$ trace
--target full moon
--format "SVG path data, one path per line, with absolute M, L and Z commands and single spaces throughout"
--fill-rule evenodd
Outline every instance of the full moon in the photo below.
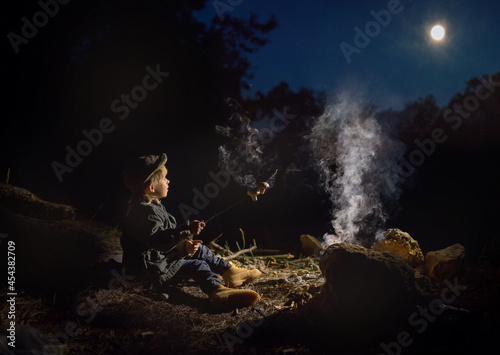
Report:
M 445 30 L 442 26 L 438 25 L 437 25 L 432 28 L 431 33 L 432 38 L 439 41 L 440 40 L 444 38 L 445 34 Z

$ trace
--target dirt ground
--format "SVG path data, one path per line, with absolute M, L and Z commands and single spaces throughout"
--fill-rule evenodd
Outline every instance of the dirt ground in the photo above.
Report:
M 126 275 L 120 274 L 120 264 L 111 262 L 104 269 L 95 285 L 77 293 L 71 290 L 57 292 L 50 296 L 37 297 L 33 295 L 21 294 L 17 296 L 17 323 L 37 328 L 43 333 L 57 338 L 59 347 L 64 354 L 125 354 L 216 353 L 230 353 L 243 346 L 245 342 L 262 323 L 262 319 L 278 313 L 291 312 L 306 303 L 319 292 L 324 281 L 320 272 L 317 258 L 295 258 L 291 255 L 280 255 L 276 258 L 271 256 L 239 259 L 231 261 L 243 267 L 251 268 L 257 265 L 263 274 L 254 284 L 245 286 L 261 294 L 261 299 L 254 307 L 227 311 L 214 309 L 206 295 L 191 280 L 167 290 L 166 294 L 160 294 L 128 279 Z M 1 315 L 5 315 L 8 305 L 2 301 Z
M 121 274 L 120 263 L 110 262 L 103 268 L 95 284 L 83 291 L 68 290 L 41 296 L 22 294 L 17 297 L 16 323 L 36 328 L 50 337 L 57 347 L 46 348 L 46 353 L 83 354 L 268 354 L 314 354 L 318 353 L 353 354 L 391 354 L 427 354 L 485 353 L 496 344 L 495 340 L 500 318 L 498 299 L 500 288 L 500 270 L 496 268 L 468 269 L 459 281 L 467 284 L 467 288 L 452 306 L 464 309 L 441 317 L 411 347 L 399 349 L 394 344 L 385 351 L 381 347 L 382 341 L 375 344 L 355 344 L 339 347 L 334 347 L 335 336 L 328 337 L 328 330 L 312 332 L 303 316 L 314 296 L 319 293 L 324 282 L 320 272 L 318 257 L 296 257 L 285 255 L 242 258 L 233 262 L 247 268 L 258 267 L 264 274 L 249 287 L 261 295 L 261 299 L 255 306 L 243 309 L 222 311 L 214 309 L 207 298 L 191 280 L 167 290 L 168 297 L 143 287 Z M 2 300 L 1 314 L 6 315 L 8 305 Z M 440 293 L 437 288 L 434 295 L 428 295 L 430 300 Z M 392 344 L 390 336 L 384 344 Z

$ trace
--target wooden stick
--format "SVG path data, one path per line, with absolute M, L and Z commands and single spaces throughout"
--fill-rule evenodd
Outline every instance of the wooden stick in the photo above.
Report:
M 246 253 L 251 252 L 255 249 L 256 249 L 256 246 L 253 246 L 247 249 L 240 250 L 237 252 L 231 255 L 223 258 L 226 260 L 230 260 L 235 258 L 241 255 Z
M 6 180 L 6 184 L 10 183 L 9 182 L 10 176 L 10 168 L 8 168 L 7 171 Z

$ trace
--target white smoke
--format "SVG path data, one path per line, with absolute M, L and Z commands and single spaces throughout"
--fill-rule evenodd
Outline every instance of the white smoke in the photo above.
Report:
M 247 172 L 259 173 L 261 169 L 265 167 L 267 162 L 264 158 L 264 148 L 265 144 L 259 139 L 259 130 L 252 126 L 252 122 L 248 115 L 237 101 L 233 99 L 228 99 L 227 103 L 232 112 L 228 120 L 228 126 L 216 126 L 217 133 L 228 138 L 228 142 L 223 145 L 219 146 L 219 168 L 231 175 L 235 182 L 244 187 L 252 187 L 255 183 L 255 177 Z
M 384 210 L 384 202 L 396 201 L 399 197 L 400 191 L 398 187 L 397 160 L 404 151 L 404 147 L 400 142 L 391 139 L 384 125 L 378 121 L 373 110 L 366 109 L 350 95 L 344 94 L 338 98 L 337 102 L 327 108 L 324 114 L 318 118 L 312 130 L 310 140 L 314 162 L 320 173 L 324 189 L 328 194 L 333 205 L 331 222 L 334 234 L 325 234 L 323 244 L 327 246 L 334 243 L 345 242 L 357 244 L 368 244 L 380 237 L 387 216 Z

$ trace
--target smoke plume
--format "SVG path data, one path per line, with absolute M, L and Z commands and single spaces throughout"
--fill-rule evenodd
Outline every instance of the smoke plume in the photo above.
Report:
M 390 203 L 398 200 L 400 193 L 398 186 L 397 160 L 404 152 L 403 144 L 390 138 L 390 126 L 379 120 L 372 109 L 366 108 L 346 93 L 339 97 L 337 101 L 326 109 L 325 113 L 318 118 L 311 132 L 310 141 L 314 163 L 320 174 L 323 187 L 329 196 L 333 206 L 332 213 L 332 222 L 333 234 L 325 234 L 323 244 L 327 246 L 334 243 L 345 242 L 370 245 L 381 233 L 387 218 L 385 207 Z
M 268 156 L 264 160 L 264 142 L 260 139 L 259 130 L 252 126 L 252 122 L 248 115 L 237 101 L 233 99 L 228 99 L 228 106 L 232 112 L 228 120 L 228 126 L 216 126 L 217 133 L 228 138 L 228 142 L 223 145 L 219 146 L 219 168 L 231 175 L 235 182 L 246 188 L 254 187 L 256 179 L 253 174 L 258 175 L 263 169 L 267 168 L 271 160 Z

